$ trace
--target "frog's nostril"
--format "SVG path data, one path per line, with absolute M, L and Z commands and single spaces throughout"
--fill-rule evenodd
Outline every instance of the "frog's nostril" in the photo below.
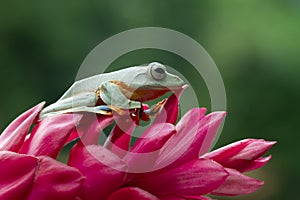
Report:
M 178 83 L 179 84 L 183 84 L 181 85 L 185 84 L 183 80 L 177 76 L 175 76 L 174 79 L 174 81 Z
M 180 78 L 176 76 L 175 78 L 174 76 L 175 81 L 181 81 L 181 79 Z

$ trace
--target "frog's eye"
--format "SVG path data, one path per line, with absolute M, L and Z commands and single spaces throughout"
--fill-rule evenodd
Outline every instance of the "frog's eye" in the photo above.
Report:
M 148 71 L 152 78 L 156 80 L 162 80 L 166 75 L 166 71 L 165 67 L 162 64 L 155 62 L 148 64 Z

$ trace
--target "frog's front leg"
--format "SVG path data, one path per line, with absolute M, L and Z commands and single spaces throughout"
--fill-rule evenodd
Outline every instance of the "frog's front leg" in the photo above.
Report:
M 119 86 L 112 82 L 105 82 L 101 84 L 100 89 L 100 97 L 105 104 L 110 106 L 119 108 L 124 109 L 132 109 L 141 108 L 141 102 L 128 99 L 122 92 L 119 87 Z

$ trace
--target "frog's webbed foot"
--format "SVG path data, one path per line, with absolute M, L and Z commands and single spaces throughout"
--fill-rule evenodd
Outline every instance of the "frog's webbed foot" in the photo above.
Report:
M 141 108 L 138 108 L 129 110 L 129 113 L 132 120 L 138 125 L 140 124 L 138 123 L 142 120 L 144 121 L 148 121 L 150 120 L 150 116 L 145 112 L 144 107 L 146 107 L 141 104 Z
M 163 100 L 154 105 L 150 108 L 146 109 L 145 108 L 142 104 L 141 107 L 142 108 L 132 109 L 130 113 L 131 117 L 136 124 L 139 125 L 139 123 L 141 120 L 144 121 L 149 121 L 150 119 L 150 117 L 154 117 L 161 109 L 161 108 L 167 99 L 163 99 Z
M 160 111 L 162 106 L 163 106 L 167 99 L 166 98 L 164 99 L 151 107 L 151 108 L 144 111 L 144 112 L 150 116 L 154 116 Z

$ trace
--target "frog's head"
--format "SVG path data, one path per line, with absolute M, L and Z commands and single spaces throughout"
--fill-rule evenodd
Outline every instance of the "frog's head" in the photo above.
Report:
M 137 72 L 132 80 L 131 85 L 136 88 L 141 88 L 153 90 L 159 90 L 163 88 L 167 88 L 171 90 L 180 88 L 185 84 L 183 80 L 177 76 L 167 72 L 166 67 L 162 64 L 157 62 L 153 62 L 143 67 L 137 67 Z
M 139 66 L 130 68 L 129 75 L 125 72 L 127 79 L 123 79 L 123 83 L 127 84 L 128 87 L 120 86 L 123 92 L 129 89 L 134 92 L 130 95 L 132 99 L 144 101 L 147 100 L 154 99 L 164 94 L 169 91 L 175 91 L 181 89 L 185 84 L 183 80 L 177 76 L 167 72 L 166 67 L 162 64 L 157 62 L 153 62 L 145 66 Z

